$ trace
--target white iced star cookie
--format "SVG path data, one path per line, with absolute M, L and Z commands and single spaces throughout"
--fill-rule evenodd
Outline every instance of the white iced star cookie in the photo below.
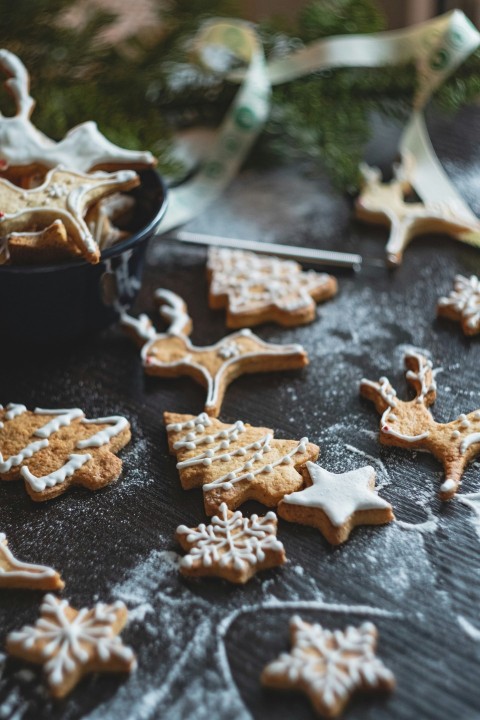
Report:
M 95 672 L 129 672 L 135 669 L 136 663 L 133 651 L 122 643 L 118 635 L 126 624 L 128 615 L 127 609 L 121 601 L 110 605 L 98 603 L 91 609 L 84 608 L 78 611 L 71 607 L 66 600 L 60 600 L 49 594 L 44 597 L 40 612 L 40 617 L 33 626 L 25 626 L 21 630 L 10 633 L 7 637 L 7 653 L 30 662 L 44 665 L 48 686 L 53 697 L 61 698 L 70 692 L 84 674 Z
M 282 653 L 279 657 L 264 668 L 261 677 L 262 684 L 270 688 L 303 691 L 309 698 L 316 712 L 322 717 L 329 718 L 338 716 L 347 704 L 352 694 L 358 690 L 389 691 L 395 687 L 395 679 L 392 673 L 375 654 L 377 635 L 376 627 L 370 622 L 363 623 L 360 627 L 349 626 L 344 631 L 324 629 L 320 624 L 308 624 L 295 615 L 290 622 L 292 649 L 290 653 Z
M 306 489 L 285 496 L 278 506 L 278 514 L 286 520 L 318 528 L 329 542 L 336 545 L 346 541 L 354 527 L 361 525 L 384 524 L 392 521 L 394 517 L 391 505 L 374 491 L 375 485 L 375 471 L 370 465 L 340 474 L 334 474 L 311 462 L 307 462 L 303 471 L 305 478 L 310 484 Z

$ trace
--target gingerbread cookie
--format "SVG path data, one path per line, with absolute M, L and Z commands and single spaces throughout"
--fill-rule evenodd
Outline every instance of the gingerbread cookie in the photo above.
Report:
M 220 248 L 210 248 L 207 265 L 209 284 L 209 304 L 212 309 L 227 308 L 226 325 L 231 328 L 250 327 L 264 322 L 273 321 L 285 326 L 291 326 L 308 323 L 315 319 L 317 303 L 333 297 L 337 291 L 337 282 L 334 277 L 312 271 L 304 272 L 299 264 L 295 262 L 245 251 Z
M 316 623 L 312 624 L 305 622 L 299 616 L 293 616 L 290 622 L 291 642 L 293 647 L 290 653 L 283 653 L 263 669 L 260 682 L 266 687 L 283 690 L 299 690 L 307 695 L 319 716 L 326 718 L 338 717 L 356 691 L 392 691 L 395 686 L 395 679 L 392 673 L 375 654 L 378 633 L 376 628 L 371 622 L 365 622 L 359 627 L 348 626 L 345 630 L 329 630 Z
M 81 257 L 81 253 L 79 249 L 68 236 L 65 226 L 61 220 L 56 220 L 43 230 L 17 233 L 13 232 L 8 235 L 6 249 L 9 261 L 13 264 L 44 264 L 53 263 L 63 260 Z
M 143 316 L 137 321 L 126 314 L 122 314 L 121 321 L 129 334 L 135 336 L 137 342 L 143 346 L 141 354 L 144 368 L 147 374 L 163 377 L 178 377 L 186 374 L 208 389 L 205 410 L 210 415 L 216 417 L 220 412 L 225 390 L 234 379 L 246 373 L 269 372 L 300 368 L 308 364 L 308 356 L 301 345 L 279 345 L 265 342 L 248 330 L 243 330 L 225 337 L 214 345 L 203 347 L 194 346 L 187 336 L 191 323 L 186 310 L 185 304 L 176 294 L 169 291 L 160 290 L 155 294 L 160 304 L 160 313 L 171 323 L 166 333 L 154 334 Z
M 122 463 L 116 455 L 130 440 L 130 425 L 124 417 L 116 416 L 92 419 L 86 419 L 82 410 L 77 408 L 56 410 L 38 408 L 29 412 L 24 405 L 10 403 L 6 408 L 0 407 L 0 479 L 9 481 L 23 478 L 27 492 L 34 501 L 48 500 L 66 491 L 71 484 L 81 485 L 91 490 L 96 490 L 116 480 L 120 475 Z
M 305 463 L 318 457 L 319 448 L 304 438 L 299 441 L 273 439 L 273 431 L 267 428 L 257 428 L 239 421 L 232 424 L 226 424 L 203 413 L 198 416 L 167 413 L 163 414 L 167 432 L 170 452 L 176 456 L 181 483 L 184 489 L 203 487 L 205 511 L 208 516 L 218 513 L 223 502 L 232 511 L 248 500 L 256 500 L 269 507 L 276 507 L 285 494 L 297 491 L 303 487 L 303 479 L 299 471 Z
M 386 445 L 402 447 L 413 451 L 422 450 L 430 452 L 443 464 L 446 478 L 440 488 L 440 499 L 449 500 L 454 496 L 460 484 L 465 467 L 480 453 L 480 410 L 460 415 L 457 420 L 447 423 L 439 423 L 434 420 L 429 409 L 436 399 L 436 384 L 433 376 L 432 363 L 420 353 L 411 352 L 405 355 L 406 379 L 415 391 L 417 397 L 407 402 L 400 400 L 386 377 L 381 377 L 378 382 L 362 379 L 360 389 L 362 395 L 373 402 L 378 412 L 382 414 L 380 425 L 380 442 Z
M 35 175 L 42 178 L 47 170 L 60 165 L 69 170 L 85 173 L 94 170 L 116 170 L 128 168 L 134 170 L 150 167 L 156 164 L 154 157 L 148 152 L 126 150 L 113 144 L 102 135 L 95 122 L 86 122 L 73 128 L 61 142 L 55 142 L 39 131 L 29 120 L 36 102 L 29 95 L 29 76 L 21 60 L 8 50 L 2 49 L 0 53 L 0 69 L 8 78 L 5 84 L 15 100 L 16 108 L 16 115 L 12 117 L 0 116 L 0 136 L 2 140 L 0 150 L 0 166 L 3 176 L 25 187 L 33 187 L 28 179 Z
M 84 174 L 60 169 L 53 169 L 47 174 L 44 184 L 32 190 L 22 190 L 6 180 L 0 178 L 0 236 L 7 236 L 14 232 L 34 231 L 45 227 L 57 219 L 62 221 L 70 238 L 80 251 L 85 259 L 93 263 L 98 263 L 100 256 L 99 248 L 84 220 L 84 216 L 88 207 L 108 195 L 122 190 L 126 191 L 138 185 L 140 181 L 136 173 L 129 170 L 120 171 L 111 174 L 103 173 Z
M 391 522 L 394 518 L 391 505 L 375 493 L 375 471 L 370 465 L 340 474 L 334 474 L 311 462 L 307 462 L 302 471 L 308 486 L 304 489 L 285 496 L 278 506 L 278 515 L 289 521 L 316 527 L 332 545 L 337 545 L 346 541 L 354 527 L 361 525 L 376 525 Z
M 12 632 L 7 637 L 6 648 L 9 655 L 34 663 L 43 665 L 51 694 L 58 699 L 68 694 L 85 674 L 99 672 L 129 672 L 135 669 L 136 663 L 133 651 L 122 643 L 118 635 L 126 624 L 128 615 L 127 609 L 122 602 L 117 602 L 112 605 L 98 603 L 91 609 L 82 609 L 78 611 L 71 607 L 66 600 L 60 600 L 49 594 L 44 597 L 40 612 L 40 619 L 32 626 L 24 626 L 21 630 Z
M 90 207 L 85 217 L 85 221 L 100 249 L 104 250 L 125 239 L 129 236 L 129 232 L 118 227 L 118 225 L 125 226 L 132 217 L 135 201 L 132 196 L 119 193 L 116 193 L 101 200 L 97 203 Z
M 286 560 L 283 544 L 277 538 L 277 516 L 272 512 L 268 512 L 263 518 L 253 514 L 250 518 L 243 517 L 241 511 L 231 512 L 225 503 L 221 503 L 218 516 L 214 516 L 210 525 L 201 524 L 193 529 L 182 525 L 177 528 L 176 539 L 188 554 L 180 561 L 180 570 L 184 576 L 197 577 L 216 576 L 237 584 L 244 584 L 258 571 L 282 565 Z
M 386 247 L 387 263 L 392 266 L 400 265 L 403 259 L 403 253 L 410 242 L 416 237 L 424 234 L 437 233 L 447 234 L 454 238 L 480 230 L 480 223 L 457 208 L 454 201 L 441 203 L 407 202 L 405 198 L 412 190 L 410 179 L 415 160 L 409 154 L 402 159 L 402 163 L 394 168 L 394 178 L 389 182 L 382 182 L 381 171 L 363 164 L 361 168 L 364 184 L 354 206 L 357 219 L 374 224 L 390 226 L 390 234 Z
M 64 588 L 64 583 L 59 574 L 52 568 L 46 566 L 31 564 L 19 561 L 13 555 L 7 546 L 8 545 L 5 533 L 0 533 L 0 588 L 30 589 L 37 590 L 60 590 Z
M 460 322 L 463 332 L 467 335 L 474 335 L 480 332 L 480 278 L 473 275 L 468 278 L 458 274 L 455 278 L 454 289 L 450 293 L 448 297 L 441 297 L 438 302 L 437 309 L 437 315 L 445 317 Z

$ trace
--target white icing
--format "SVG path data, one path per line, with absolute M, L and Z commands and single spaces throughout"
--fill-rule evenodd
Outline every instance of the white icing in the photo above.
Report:
M 12 76 L 6 82 L 15 97 L 18 113 L 13 117 L 4 117 L 0 115 L 0 139 L 1 157 L 11 166 L 21 166 L 36 163 L 48 167 L 62 165 L 75 171 L 88 172 L 100 165 L 117 165 L 150 166 L 155 164 L 155 160 L 151 153 L 123 149 L 108 141 L 100 132 L 95 122 L 86 122 L 71 129 L 62 141 L 56 143 L 34 127 L 29 118 L 35 103 L 28 94 L 29 82 L 28 73 L 18 57 L 3 48 L 0 52 L 0 68 Z
M 181 565 L 188 568 L 195 564 L 198 559 L 203 566 L 208 567 L 216 563 L 223 567 L 229 565 L 240 571 L 265 561 L 265 551 L 270 550 L 281 552 L 283 547 L 282 543 L 276 539 L 276 515 L 272 512 L 267 513 L 263 518 L 253 514 L 250 518 L 244 518 L 241 512 L 237 511 L 228 518 L 229 512 L 227 504 L 221 503 L 219 510 L 219 516 L 214 516 L 210 525 L 201 524 L 196 528 L 189 528 L 183 525 L 177 527 L 177 533 L 185 535 L 188 543 L 195 544 L 181 561 Z
M 222 358 L 226 359 L 238 356 L 240 354 L 240 350 L 237 344 L 232 342 L 226 344 L 218 350 L 217 355 Z
M 414 358 L 418 364 L 418 371 L 408 370 L 405 376 L 410 380 L 416 381 L 420 387 L 417 398 L 417 402 L 423 402 L 429 392 L 436 390 L 436 383 L 432 372 L 433 368 L 432 362 L 420 354 L 410 351 L 406 357 Z M 431 375 L 430 383 L 427 384 L 427 376 L 430 371 Z
M 113 658 L 125 665 L 124 669 L 131 669 L 134 665 L 134 655 L 130 648 L 126 647 L 114 633 L 113 626 L 117 618 L 117 612 L 125 608 L 123 603 L 117 601 L 114 605 L 96 604 L 92 611 L 82 608 L 72 619 L 65 613 L 69 606 L 67 600 L 59 600 L 49 593 L 43 600 L 40 619 L 32 626 L 24 626 L 21 630 L 10 633 L 7 640 L 11 643 L 19 644 L 22 649 L 27 651 L 38 646 L 43 647 L 42 654 L 49 683 L 54 686 L 60 685 L 72 675 L 78 673 L 78 667 L 84 665 L 89 661 L 107 663 Z
M 469 278 L 459 275 L 455 276 L 454 288 L 448 297 L 441 297 L 438 303 L 440 307 L 450 308 L 457 312 L 470 328 L 480 330 L 480 278 L 473 275 Z
M 260 256 L 252 252 L 222 248 L 211 248 L 209 252 L 208 267 L 212 274 L 210 289 L 211 294 L 217 296 L 228 295 L 229 312 L 234 315 L 274 306 L 287 312 L 308 308 L 315 304 L 311 295 L 320 291 L 331 282 L 330 276 L 312 271 L 304 272 L 296 262 L 268 256 Z
M 9 472 L 10 469 L 19 465 L 25 460 L 31 457 L 35 453 L 48 446 L 49 443 L 47 439 L 42 439 L 44 440 L 35 441 L 29 444 L 15 455 L 3 460 L 3 456 L 0 451 L 0 473 L 4 473 Z
M 155 338 L 156 336 L 156 331 L 147 315 L 141 314 L 138 319 L 134 318 L 123 311 L 120 317 L 120 321 L 121 325 L 134 331 L 138 338 L 146 342 Z
M 457 488 L 458 483 L 454 480 L 450 478 L 451 479 L 447 479 L 441 484 L 440 488 L 441 492 L 448 492 Z
M 0 533 L 0 558 L 7 566 L 7 568 L 3 568 L 0 563 L 0 588 L 4 580 L 15 579 L 31 579 L 32 583 L 36 580 L 46 579 L 56 575 L 55 570 L 46 566 L 31 564 L 19 561 L 12 554 L 7 545 L 6 537 L 4 533 Z
M 31 487 L 36 492 L 42 492 L 48 487 L 53 487 L 64 482 L 66 478 L 72 476 L 75 472 L 93 457 L 89 454 L 70 454 L 67 462 L 56 470 L 46 475 L 39 477 L 32 474 L 26 465 L 21 470 L 21 475 L 24 479 Z
M 6 420 L 11 420 L 21 415 L 28 410 L 24 404 L 9 403 L 6 407 L 7 411 L 4 416 Z
M 473 433 L 464 438 L 461 444 L 460 450 L 463 455 L 471 445 L 475 444 L 480 443 L 480 432 L 476 432 L 478 433 Z
M 171 291 L 164 289 L 156 289 L 155 294 L 156 300 L 161 302 L 159 310 L 160 315 L 170 323 L 167 333 L 167 335 L 183 335 L 191 321 L 186 309 L 184 301 L 176 294 Z
M 272 439 L 272 435 L 268 434 L 259 440 L 238 449 L 230 453 L 228 458 L 229 460 L 234 456 L 246 457 L 250 453 L 248 459 L 233 470 L 215 479 L 211 482 L 203 485 L 203 491 L 207 492 L 214 489 L 230 490 L 234 484 L 246 480 L 250 482 L 254 480 L 257 475 L 265 473 L 271 473 L 275 467 L 284 464 L 291 464 L 294 455 L 305 453 L 307 448 L 308 438 L 304 437 L 296 447 L 284 456 L 265 463 L 265 456 L 272 450 L 268 443 Z M 257 462 L 261 463 L 260 467 L 253 467 Z
M 220 388 L 227 370 L 233 365 L 245 359 L 267 357 L 276 357 L 280 358 L 298 355 L 305 352 L 303 347 L 297 344 L 287 345 L 274 344 L 265 342 L 251 332 L 240 331 L 227 336 L 214 345 L 201 347 L 194 346 L 186 336 L 179 335 L 185 344 L 184 357 L 172 362 L 164 362 L 156 356 L 161 348 L 161 342 L 172 336 L 164 334 L 157 334 L 142 347 L 141 354 L 144 367 L 153 366 L 164 368 L 187 367 L 194 368 L 203 376 L 207 390 L 207 396 L 205 404 L 205 409 L 216 408 L 218 401 Z M 211 351 L 217 355 L 223 346 L 243 337 L 248 337 L 254 341 L 258 349 L 254 351 L 245 352 L 237 342 L 240 352 L 237 356 L 225 360 L 213 376 L 203 364 L 195 362 L 195 355 Z
M 99 447 L 109 442 L 114 437 L 128 427 L 128 421 L 123 416 L 110 416 L 110 417 L 91 419 L 83 419 L 81 423 L 88 424 L 111 424 L 112 426 L 101 430 L 89 438 L 77 442 L 76 447 L 80 449 L 91 447 Z
M 45 425 L 33 432 L 36 437 L 47 438 L 53 433 L 58 431 L 62 427 L 70 425 L 71 421 L 84 416 L 83 411 L 77 408 L 69 409 L 60 409 L 56 410 L 52 409 L 48 409 L 36 408 L 34 411 L 35 414 L 57 415 L 59 417 L 56 417 Z
M 328 517 L 333 526 L 339 527 L 344 524 L 352 514 L 358 511 L 391 508 L 390 504 L 378 495 L 371 489 L 371 485 L 375 478 L 375 471 L 371 466 L 367 466 L 341 474 L 334 474 L 311 462 L 307 462 L 306 466 L 313 485 L 300 491 L 284 496 L 283 501 L 288 504 L 321 509 Z
M 377 633 L 374 624 L 365 621 L 359 628 L 349 626 L 344 630 L 328 630 L 317 624 L 304 623 L 298 616 L 294 616 L 290 622 L 293 639 L 293 650 L 289 653 L 283 653 L 265 668 L 263 677 L 285 681 L 287 687 L 300 687 L 313 696 L 318 696 L 319 700 L 332 714 L 338 704 L 343 702 L 358 688 L 377 688 L 394 684 L 394 676 L 375 655 L 375 649 Z

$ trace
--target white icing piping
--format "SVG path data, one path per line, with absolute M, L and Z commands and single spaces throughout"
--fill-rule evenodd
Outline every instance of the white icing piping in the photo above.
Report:
M 59 417 L 54 418 L 45 425 L 33 432 L 36 437 L 47 438 L 53 433 L 58 431 L 62 427 L 70 425 L 71 421 L 84 416 L 83 411 L 77 408 L 69 409 L 60 409 L 56 410 L 50 409 L 35 408 L 34 413 L 42 415 L 58 415 Z
M 25 626 L 20 630 L 9 634 L 8 639 L 11 643 L 18 643 L 24 649 L 31 649 L 38 641 L 44 645 L 42 653 L 49 682 L 54 686 L 59 686 L 73 673 L 77 673 L 77 668 L 92 659 L 105 663 L 116 657 L 126 663 L 129 669 L 133 669 L 135 665 L 134 655 L 131 649 L 123 645 L 121 641 L 113 632 L 112 626 L 117 618 L 116 612 L 125 608 L 124 603 L 118 602 L 110 606 L 100 603 L 94 607 L 93 612 L 83 608 L 73 618 L 69 618 L 65 611 L 69 606 L 66 600 L 58 600 L 50 593 L 44 597 L 40 613 L 48 618 L 41 617 L 34 626 Z
M 65 464 L 55 471 L 40 477 L 34 476 L 26 466 L 22 467 L 20 473 L 23 478 L 31 487 L 36 492 L 42 492 L 48 487 L 53 487 L 64 482 L 66 478 L 71 476 L 81 467 L 93 457 L 89 454 L 69 454 L 69 460 Z
M 476 432 L 478 433 L 473 433 L 467 436 L 462 442 L 460 446 L 460 451 L 463 455 L 471 445 L 474 444 L 480 443 L 480 432 Z
M 221 365 L 214 377 L 208 371 L 204 366 L 199 365 L 192 360 L 190 355 L 170 363 L 157 360 L 154 356 L 149 353 L 154 344 L 164 339 L 168 339 L 169 335 L 157 334 L 154 338 L 145 344 L 141 351 L 142 362 L 144 367 L 152 366 L 173 368 L 184 365 L 199 371 L 205 379 L 207 388 L 207 397 L 204 408 L 213 408 L 217 406 L 219 391 L 223 377 L 230 365 L 246 358 L 258 358 L 275 356 L 280 351 L 279 357 L 302 354 L 305 349 L 299 344 L 284 345 L 268 344 L 256 336 L 253 337 L 262 349 L 242 354 L 227 360 Z M 187 350 L 192 352 L 199 351 L 203 352 L 213 350 L 217 352 L 225 343 L 241 337 L 250 337 L 254 334 L 249 330 L 243 330 L 227 336 L 213 345 L 198 348 L 192 344 L 189 338 L 183 335 L 178 336 L 184 341 Z
M 268 512 L 265 516 L 260 518 L 256 515 L 252 515 L 250 519 L 244 518 L 241 512 L 237 511 L 228 519 L 229 510 L 226 504 L 222 503 L 219 509 L 219 515 L 212 518 L 211 525 L 207 526 L 203 523 L 196 528 L 189 528 L 183 525 L 177 527 L 177 533 L 185 535 L 188 543 L 195 543 L 187 555 L 183 557 L 180 564 L 187 568 L 192 567 L 197 559 L 205 567 L 209 567 L 214 563 L 218 563 L 222 566 L 232 564 L 235 569 L 241 571 L 250 566 L 265 561 L 265 550 L 282 551 L 283 545 L 276 537 L 276 515 L 272 512 Z
M 304 437 L 296 447 L 286 455 L 269 464 L 264 465 L 257 469 L 252 469 L 254 462 L 261 459 L 262 455 L 267 453 L 270 449 L 268 443 L 273 437 L 268 433 L 264 438 L 252 444 L 251 448 L 256 450 L 251 459 L 247 460 L 242 466 L 216 479 L 210 483 L 203 485 L 204 492 L 217 488 L 228 490 L 232 488 L 234 484 L 244 480 L 252 481 L 259 473 L 268 473 L 272 472 L 274 468 L 282 464 L 290 464 L 294 455 L 298 453 L 305 453 L 307 448 L 308 438 Z M 256 445 L 260 446 L 257 451 Z
M 11 420 L 23 414 L 23 413 L 27 411 L 26 405 L 13 403 L 9 403 L 6 407 L 7 412 L 5 414 L 4 418 L 7 420 Z
M 109 442 L 114 437 L 128 427 L 128 421 L 123 416 L 110 416 L 110 417 L 91 419 L 83 419 L 81 422 L 85 424 L 112 424 L 112 427 L 104 428 L 89 438 L 77 442 L 75 446 L 79 449 L 82 449 L 90 447 L 99 447 Z
M 186 326 L 192 321 L 187 312 L 184 301 L 175 293 L 166 289 L 156 289 L 154 296 L 157 301 L 163 301 L 159 308 L 159 312 L 162 317 L 170 323 L 166 335 L 184 335 Z
M 7 546 L 6 537 L 5 533 L 0 533 L 0 555 L 9 567 L 9 569 L 4 569 L 0 566 L 0 587 L 3 579 L 9 578 L 16 579 L 26 579 L 31 578 L 33 574 L 36 580 L 49 578 L 56 575 L 56 571 L 52 568 L 46 566 L 31 564 L 20 561 L 15 558 Z
M 120 316 L 120 321 L 123 326 L 134 330 L 138 337 L 146 342 L 155 338 L 157 334 L 156 331 L 147 315 L 142 314 L 136 319 L 124 312 Z
M 19 465 L 26 459 L 30 458 L 35 453 L 49 445 L 48 439 L 42 439 L 44 440 L 35 441 L 29 444 L 15 455 L 3 460 L 3 456 L 0 451 L 0 473 L 4 473 L 9 472 L 11 468 Z

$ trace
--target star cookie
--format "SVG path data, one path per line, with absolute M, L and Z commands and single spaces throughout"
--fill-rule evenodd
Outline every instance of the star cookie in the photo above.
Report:
M 218 516 L 214 516 L 210 525 L 201 524 L 193 529 L 182 525 L 177 528 L 176 539 L 188 554 L 180 561 L 180 570 L 183 575 L 191 577 L 217 576 L 238 584 L 244 584 L 258 571 L 282 565 L 286 560 L 283 544 L 277 540 L 277 516 L 272 512 L 268 512 L 263 518 L 253 514 L 250 518 L 243 517 L 241 511 L 231 512 L 225 503 L 221 503 Z
M 44 665 L 47 681 L 51 694 L 58 699 L 68 694 L 85 674 L 99 672 L 129 672 L 135 669 L 136 663 L 133 651 L 122 643 L 118 635 L 126 624 L 128 615 L 125 605 L 121 602 L 117 602 L 112 605 L 98 603 L 91 609 L 82 609 L 78 611 L 71 607 L 66 600 L 60 600 L 51 595 L 45 595 L 40 611 L 40 617 L 33 626 L 24 626 L 21 630 L 12 632 L 7 637 L 6 648 L 9 655 L 34 663 Z
M 16 559 L 7 546 L 7 540 L 4 533 L 0 533 L 0 588 L 30 589 L 39 590 L 60 590 L 64 588 L 64 583 L 60 576 L 55 570 L 50 567 L 22 562 Z
M 401 447 L 414 451 L 423 450 L 431 453 L 443 464 L 446 478 L 440 488 L 440 499 L 449 501 L 455 494 L 460 484 L 467 464 L 480 454 L 480 409 L 460 416 L 450 423 L 439 423 L 435 421 L 429 409 L 436 399 L 436 385 L 431 361 L 417 351 L 405 354 L 406 378 L 416 393 L 416 397 L 410 401 L 403 401 L 398 398 L 397 394 L 386 377 L 381 377 L 377 383 L 363 378 L 360 387 L 361 395 L 373 402 L 377 410 L 382 416 L 380 424 L 380 442 L 385 445 Z
M 273 431 L 267 428 L 257 428 L 239 421 L 232 424 L 226 424 L 203 413 L 198 416 L 164 413 L 170 452 L 176 456 L 181 483 L 184 490 L 202 486 L 206 515 L 212 515 L 219 512 L 223 502 L 232 511 L 248 500 L 256 500 L 269 507 L 276 507 L 285 494 L 299 490 L 303 485 L 303 478 L 299 471 L 306 461 L 318 458 L 319 448 L 304 438 L 299 441 L 273 439 Z
M 29 412 L 24 405 L 11 403 L 6 408 L 0 407 L 0 480 L 15 480 L 21 477 L 25 483 L 25 489 L 34 501 L 48 500 L 66 491 L 71 484 L 78 484 L 94 491 L 118 479 L 123 463 L 115 454 L 129 442 L 131 436 L 129 422 L 122 416 L 112 416 L 90 420 L 85 418 L 82 410 L 75 408 L 58 410 L 37 408 Z
M 480 278 L 473 275 L 468 278 L 461 275 L 456 275 L 454 285 L 454 290 L 450 292 L 449 297 L 441 297 L 438 302 L 437 309 L 437 315 L 445 317 L 460 322 L 464 334 L 469 335 L 474 335 L 480 332 Z
M 44 182 L 41 186 L 28 190 L 17 187 L 8 181 L 0 178 L 0 236 L 7 236 L 13 233 L 38 230 L 48 226 L 56 220 L 61 220 L 71 240 L 78 248 L 85 259 L 92 263 L 98 263 L 100 256 L 100 251 L 84 219 L 88 207 L 102 198 L 119 191 L 127 191 L 139 185 L 140 181 L 138 176 L 134 171 L 126 170 L 113 173 L 99 173 L 85 174 L 57 168 L 48 172 Z
M 334 474 L 311 462 L 307 462 L 303 472 L 310 484 L 307 488 L 285 496 L 278 506 L 278 514 L 285 520 L 316 527 L 332 545 L 337 545 L 346 541 L 354 527 L 361 525 L 370 525 L 385 524 L 392 521 L 394 517 L 391 505 L 375 493 L 375 471 L 370 465 L 340 474 Z
M 273 321 L 285 326 L 291 326 L 308 323 L 315 319 L 317 303 L 333 297 L 337 291 L 337 282 L 334 277 L 312 271 L 304 272 L 298 263 L 245 251 L 220 248 L 210 248 L 207 267 L 210 286 L 209 291 L 209 304 L 212 309 L 227 308 L 226 325 L 231 328 L 250 327 L 264 322 Z
M 246 373 L 269 372 L 301 368 L 308 364 L 308 356 L 301 345 L 285 345 L 266 343 L 248 329 L 228 335 L 214 345 L 199 347 L 192 344 L 186 334 L 191 330 L 191 322 L 186 310 L 185 304 L 176 294 L 169 291 L 157 290 L 156 297 L 160 305 L 160 313 L 169 321 L 170 326 L 166 333 L 156 333 L 144 315 L 138 321 L 124 313 L 121 318 L 122 323 L 129 335 L 133 336 L 142 347 L 141 356 L 146 374 L 165 377 L 189 376 L 207 389 L 207 397 L 204 410 L 210 415 L 215 417 L 219 415 L 226 388 L 236 378 Z
M 382 182 L 380 170 L 364 164 L 361 167 L 364 183 L 355 205 L 355 213 L 357 218 L 363 221 L 390 227 L 390 234 L 386 247 L 387 263 L 393 267 L 402 264 L 404 250 L 415 237 L 425 234 L 436 233 L 447 234 L 454 238 L 466 238 L 470 233 L 480 233 L 480 223 L 477 219 L 466 214 L 463 208 L 458 208 L 455 201 L 439 203 L 407 202 L 405 198 L 413 190 L 409 178 L 414 160 L 409 156 L 403 159 L 403 163 L 394 169 L 394 178 L 389 182 Z
M 392 691 L 395 686 L 395 679 L 392 673 L 375 654 L 378 633 L 376 628 L 371 622 L 365 622 L 359 627 L 348 626 L 345 630 L 327 630 L 319 624 L 310 624 L 301 620 L 299 616 L 293 616 L 290 622 L 291 642 L 293 647 L 290 653 L 282 653 L 279 657 L 264 668 L 261 677 L 262 684 L 268 688 L 303 691 L 308 697 L 320 717 L 329 718 L 338 717 L 356 691 Z
M 2 140 L 0 151 L 0 172 L 20 185 L 25 178 L 37 175 L 42 177 L 46 170 L 61 165 L 70 170 L 85 173 L 94 170 L 105 170 L 109 171 L 127 168 L 137 170 L 155 165 L 155 159 L 150 153 L 123 149 L 108 141 L 99 131 L 96 123 L 90 121 L 80 124 L 69 131 L 64 139 L 59 142 L 55 142 L 39 131 L 29 120 L 35 104 L 29 93 L 29 76 L 23 64 L 17 56 L 5 49 L 0 49 L 0 71 L 7 75 L 6 87 L 14 98 L 16 106 L 16 114 L 11 117 L 0 116 L 0 136 Z

